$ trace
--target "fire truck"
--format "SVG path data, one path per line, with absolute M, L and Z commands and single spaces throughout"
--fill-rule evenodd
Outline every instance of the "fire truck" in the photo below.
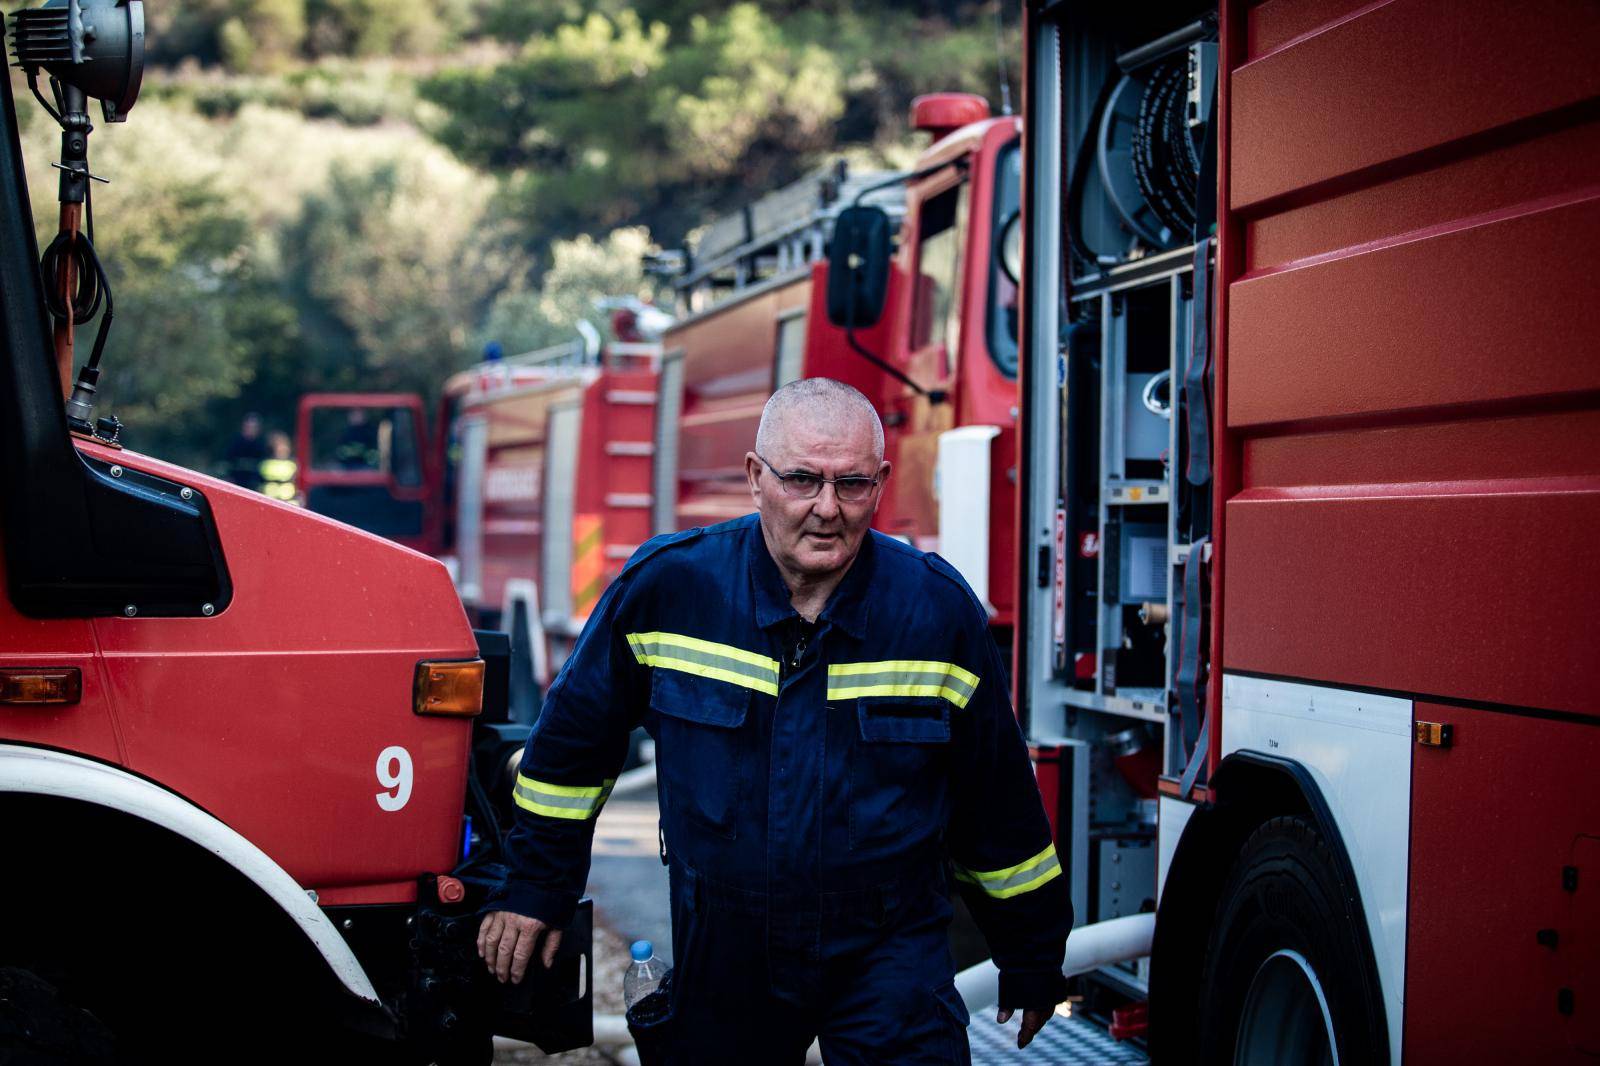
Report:
M 640 321 L 667 316 L 635 301 L 602 298 L 601 306 L 612 309 L 612 337 L 593 335 L 521 355 L 491 358 L 445 381 L 431 434 L 419 394 L 323 393 L 302 396 L 297 424 L 299 489 L 310 509 L 397 541 L 446 562 L 469 616 L 479 625 L 505 628 L 514 638 L 513 705 L 517 717 L 527 716 L 609 581 L 650 533 L 650 486 L 660 345 Z
M 1600 525 L 1600 278 L 1586 251 L 1600 235 L 1600 11 L 1592 3 L 1413 0 L 1095 6 L 1031 0 L 1026 6 L 1023 231 L 1008 262 L 1023 291 L 1016 691 L 1081 921 L 1092 924 L 1154 911 L 1145 942 L 1085 980 L 1086 995 L 1114 995 L 1124 1032 L 1145 1031 L 1154 1062 L 1333 1063 L 1595 1062 L 1600 1053 L 1600 688 L 1593 656 L 1600 630 L 1585 607 L 1600 591 L 1592 531 Z
M 912 127 L 933 137 L 909 173 L 852 175 L 848 170 L 825 170 L 710 224 L 695 246 L 674 263 L 679 319 L 663 334 L 653 488 L 656 533 L 710 524 L 750 511 L 743 464 L 765 402 L 776 388 L 802 377 L 830 377 L 852 384 L 874 402 L 884 422 L 886 457 L 895 466 L 875 521 L 876 528 L 949 558 L 986 604 L 1003 641 L 1013 621 L 1016 397 L 1016 286 L 998 269 L 997 236 L 1019 209 L 1020 120 L 1012 115 L 993 116 L 981 96 L 941 92 L 912 102 Z M 835 275 L 855 277 L 853 240 L 835 240 L 840 219 L 867 211 L 876 216 L 878 303 L 870 316 L 841 299 Z
M 441 563 L 381 538 L 122 447 L 117 421 L 93 416 L 101 353 L 113 310 L 109 283 L 93 247 L 88 155 L 91 99 L 111 124 L 123 121 L 137 93 L 145 30 L 139 0 L 73 0 L 12 14 L 11 46 L 45 112 L 62 124 L 61 231 L 40 260 L 10 78 L 0 88 L 0 476 L 0 569 L 0 799 L 5 877 L 0 878 L 0 1059 L 44 1063 L 292 1059 L 347 1054 L 353 1061 L 488 1062 L 491 1032 L 532 1039 L 553 1051 L 590 1043 L 590 925 L 585 907 L 552 969 L 509 991 L 491 979 L 476 954 L 477 911 L 499 855 L 500 831 L 475 750 L 503 746 L 519 729 L 507 719 L 505 635 L 472 630 Z M 76 327 L 99 313 L 96 341 L 63 405 Z

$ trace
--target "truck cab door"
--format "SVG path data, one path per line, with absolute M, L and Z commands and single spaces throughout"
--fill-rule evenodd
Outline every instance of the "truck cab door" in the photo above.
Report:
M 310 394 L 301 399 L 297 428 L 297 480 L 306 508 L 426 553 L 436 554 L 440 547 L 442 514 L 438 478 L 427 443 L 423 402 L 417 394 Z

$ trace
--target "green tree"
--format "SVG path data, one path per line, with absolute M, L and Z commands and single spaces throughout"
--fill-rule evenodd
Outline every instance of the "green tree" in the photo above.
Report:
M 791 177 L 833 140 L 831 125 L 844 111 L 844 76 L 828 51 L 812 42 L 794 42 L 760 8 L 747 2 L 713 15 L 696 15 L 678 35 L 661 22 L 646 22 L 629 9 L 610 17 L 597 12 L 528 41 L 513 59 L 492 66 L 451 69 L 422 81 L 421 93 L 447 114 L 435 132 L 441 141 L 468 161 L 513 171 L 508 190 L 534 243 L 642 220 L 674 239 L 732 193 Z
M 571 240 L 556 240 L 551 247 L 550 264 L 537 288 L 519 284 L 495 296 L 478 337 L 478 347 L 494 340 L 508 353 L 524 352 L 568 341 L 576 336 L 577 322 L 584 319 L 604 331 L 606 316 L 594 307 L 597 296 L 632 296 L 658 303 L 664 298 L 656 282 L 644 274 L 641 264 L 646 253 L 655 249 L 649 234 L 642 226 L 616 229 L 599 242 L 585 234 Z
M 297 279 L 298 296 L 317 305 L 327 329 L 329 353 L 368 388 L 414 388 L 436 391 L 446 375 L 465 361 L 470 330 L 480 319 L 495 294 L 527 273 L 528 260 L 506 242 L 490 211 L 493 186 L 437 150 L 360 167 L 335 165 L 327 189 L 310 197 L 299 220 L 285 235 L 286 276 Z

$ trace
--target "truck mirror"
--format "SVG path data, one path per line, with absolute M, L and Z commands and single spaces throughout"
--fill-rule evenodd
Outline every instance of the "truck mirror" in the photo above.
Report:
M 1012 284 L 1020 286 L 1022 260 L 1021 237 L 1021 212 L 1017 211 L 1012 213 L 1002 226 L 998 243 L 998 260 L 1003 273 Z
M 880 319 L 886 298 L 892 225 L 886 212 L 880 208 L 860 205 L 844 209 L 836 219 L 830 249 L 827 306 L 828 318 L 834 326 L 849 329 L 872 327 Z

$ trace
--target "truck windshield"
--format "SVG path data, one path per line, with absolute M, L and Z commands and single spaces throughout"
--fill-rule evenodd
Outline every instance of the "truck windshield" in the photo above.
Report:
M 311 470 L 316 471 L 357 471 L 389 474 L 398 485 L 418 488 L 422 483 L 417 430 L 412 411 L 402 407 L 351 407 L 319 407 L 314 410 L 311 425 Z
M 1001 268 L 1000 238 L 1005 224 L 1019 208 L 1021 163 L 1019 143 L 1013 142 L 1001 150 L 996 161 L 993 207 L 987 333 L 991 357 L 1006 376 L 1016 377 L 1018 365 L 1018 290 Z

